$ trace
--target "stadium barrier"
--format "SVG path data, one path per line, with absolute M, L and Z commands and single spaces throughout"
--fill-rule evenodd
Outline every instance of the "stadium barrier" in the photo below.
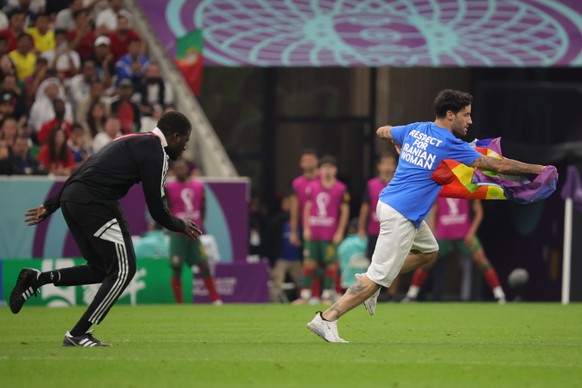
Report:
M 228 303 L 264 303 L 269 302 L 267 282 L 269 278 L 268 263 L 264 262 L 251 263 L 241 262 L 216 264 L 214 270 L 217 288 L 223 302 Z M 170 284 L 171 270 L 166 259 L 141 259 L 137 259 L 137 270 L 134 277 L 120 298 L 117 303 L 134 305 L 175 303 Z M 84 264 L 85 260 L 77 258 L 59 258 L 55 259 L 0 259 L 0 300 L 7 301 L 18 274 L 23 267 L 35 268 L 44 271 Z M 39 295 L 30 299 L 26 304 L 34 306 L 64 307 L 88 305 L 92 300 L 100 284 L 64 287 L 56 287 L 51 284 L 43 287 L 39 290 Z M 193 302 L 197 304 L 210 303 L 207 291 L 202 280 L 197 276 L 192 280 L 192 272 L 183 270 L 182 279 L 184 299 L 186 303 Z

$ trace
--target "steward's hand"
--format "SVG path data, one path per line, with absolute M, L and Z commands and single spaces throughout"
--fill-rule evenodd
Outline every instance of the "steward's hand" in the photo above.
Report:
M 49 215 L 48 211 L 45 209 L 44 204 L 42 204 L 36 208 L 29 209 L 25 214 L 25 222 L 28 226 L 32 226 L 38 224 L 46 219 Z
M 187 219 L 183 219 L 184 222 L 186 226 L 184 233 L 193 241 L 197 240 L 202 233 L 199 227 L 192 221 Z

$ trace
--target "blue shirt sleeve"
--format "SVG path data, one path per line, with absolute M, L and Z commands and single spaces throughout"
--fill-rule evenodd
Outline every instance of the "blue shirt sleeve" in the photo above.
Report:
M 406 125 L 398 126 L 394 126 L 391 131 L 391 135 L 394 140 L 398 145 L 402 145 L 405 137 L 410 131 L 416 123 Z
M 468 143 L 459 139 L 450 139 L 449 146 L 449 153 L 448 158 L 455 160 L 459 162 L 468 166 L 472 164 L 478 157 L 483 156 L 477 150 Z

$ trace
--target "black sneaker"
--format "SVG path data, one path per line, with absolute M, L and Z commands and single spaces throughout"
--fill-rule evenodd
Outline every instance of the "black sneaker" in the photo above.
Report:
M 25 268 L 20 271 L 15 285 L 12 291 L 9 302 L 11 311 L 16 314 L 20 311 L 24 304 L 32 295 L 36 296 L 38 288 L 34 286 L 34 284 L 40 271 L 30 268 Z
M 68 346 L 91 347 L 99 346 L 104 347 L 110 347 L 110 344 L 106 344 L 95 338 L 93 336 L 90 332 L 84 334 L 80 336 L 72 336 L 68 330 L 64 337 L 63 346 Z

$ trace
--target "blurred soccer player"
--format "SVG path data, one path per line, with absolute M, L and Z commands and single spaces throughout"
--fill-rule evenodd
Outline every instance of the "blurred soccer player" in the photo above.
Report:
M 307 198 L 306 189 L 309 184 L 317 180 L 318 176 L 318 169 L 319 159 L 316 151 L 312 149 L 305 149 L 301 154 L 299 163 L 303 173 L 292 181 L 291 209 L 290 210 L 290 242 L 297 246 L 301 245 L 301 232 L 300 228 Z
M 347 342 L 338 335 L 337 320 L 362 302 L 372 316 L 375 312 L 378 294 L 381 286 L 389 287 L 397 274 L 408 272 L 428 263 L 436 258 L 438 253 L 438 243 L 424 220 L 442 187 L 430 177 L 442 160 L 451 159 L 476 168 L 512 175 L 528 175 L 541 173 L 545 166 L 528 164 L 509 159 L 498 159 L 482 155 L 467 143 L 457 138 L 466 135 L 468 128 L 472 123 L 471 116 L 472 96 L 465 92 L 446 89 L 437 94 L 434 105 L 436 117 L 435 122 L 419 122 L 401 126 L 385 126 L 378 128 L 376 135 L 393 143 L 400 154 L 398 167 L 394 177 L 381 193 L 377 211 L 380 224 L 380 232 L 370 267 L 342 297 L 323 313 L 319 311 L 307 325 L 310 330 L 328 342 Z
M 183 303 L 181 277 L 183 265 L 187 264 L 190 268 L 197 265 L 204 283 L 209 293 L 212 302 L 217 305 L 222 304 L 216 288 L 215 279 L 211 274 L 205 250 L 200 240 L 192 240 L 183 234 L 173 233 L 170 237 L 170 264 L 172 271 L 171 285 L 177 303 Z M 173 168 L 176 180 L 167 184 L 166 189 L 168 204 L 173 215 L 182 219 L 189 219 L 202 228 L 205 219 L 206 203 L 204 185 L 200 182 L 190 178 L 189 165 L 183 160 L 179 160 L 174 163 Z
M 307 303 L 313 294 L 311 288 L 317 269 L 321 266 L 325 268 L 323 284 L 322 299 L 323 303 L 330 303 L 332 298 L 335 294 L 335 282 L 338 276 L 339 264 L 337 254 L 337 246 L 343 239 L 349 216 L 349 195 L 344 184 L 336 180 L 337 168 L 337 163 L 335 158 L 331 156 L 323 156 L 320 162 L 320 168 L 321 178 L 307 186 L 307 200 L 303 216 L 303 230 L 305 243 L 304 254 L 302 286 L 300 298 L 293 303 L 298 304 Z
M 368 181 L 366 187 L 360 209 L 358 229 L 358 234 L 363 238 L 368 236 L 367 251 L 367 257 L 371 258 L 373 254 L 380 230 L 380 224 L 376 212 L 379 196 L 384 187 L 388 184 L 393 177 L 397 166 L 397 158 L 392 152 L 384 152 L 379 157 L 377 163 L 378 175 Z M 395 278 L 388 291 L 390 299 L 394 300 L 398 290 L 398 278 Z
M 445 256 L 456 248 L 463 256 L 470 256 L 482 273 L 496 300 L 500 303 L 505 303 L 506 299 L 497 274 L 486 256 L 479 239 L 476 234 L 483 218 L 483 209 L 479 200 L 470 201 L 466 199 L 444 198 L 437 198 L 434 208 L 433 227 L 430 228 L 435 232 L 439 246 L 439 256 Z M 410 287 L 403 302 L 415 301 L 422 286 L 428 278 L 429 272 L 437 261 L 435 260 L 416 270 L 413 275 Z M 473 216 L 471 219 L 471 207 L 473 211 Z
M 57 286 L 72 286 L 102 283 L 89 307 L 75 326 L 64 335 L 63 346 L 110 346 L 93 337 L 89 331 L 90 327 L 101 322 L 132 279 L 136 270 L 136 261 L 129 228 L 122 209 L 117 201 L 126 195 L 130 187 L 141 181 L 149 211 L 153 219 L 169 230 L 184 233 L 192 240 L 196 240 L 201 233 L 199 227 L 189 219 L 180 219 L 170 215 L 162 200 L 169 159 L 177 159 L 183 152 L 190 136 L 191 124 L 183 114 L 176 112 L 164 114 L 152 132 L 119 137 L 98 153 L 89 158 L 65 183 L 58 195 L 50 198 L 38 207 L 27 211 L 25 221 L 30 225 L 37 225 L 60 207 L 68 227 L 78 246 L 87 264 L 79 266 L 44 272 L 28 268 L 21 270 L 10 298 L 10 308 L 13 313 L 18 313 L 28 298 L 36 294 L 41 286 L 51 283 Z

